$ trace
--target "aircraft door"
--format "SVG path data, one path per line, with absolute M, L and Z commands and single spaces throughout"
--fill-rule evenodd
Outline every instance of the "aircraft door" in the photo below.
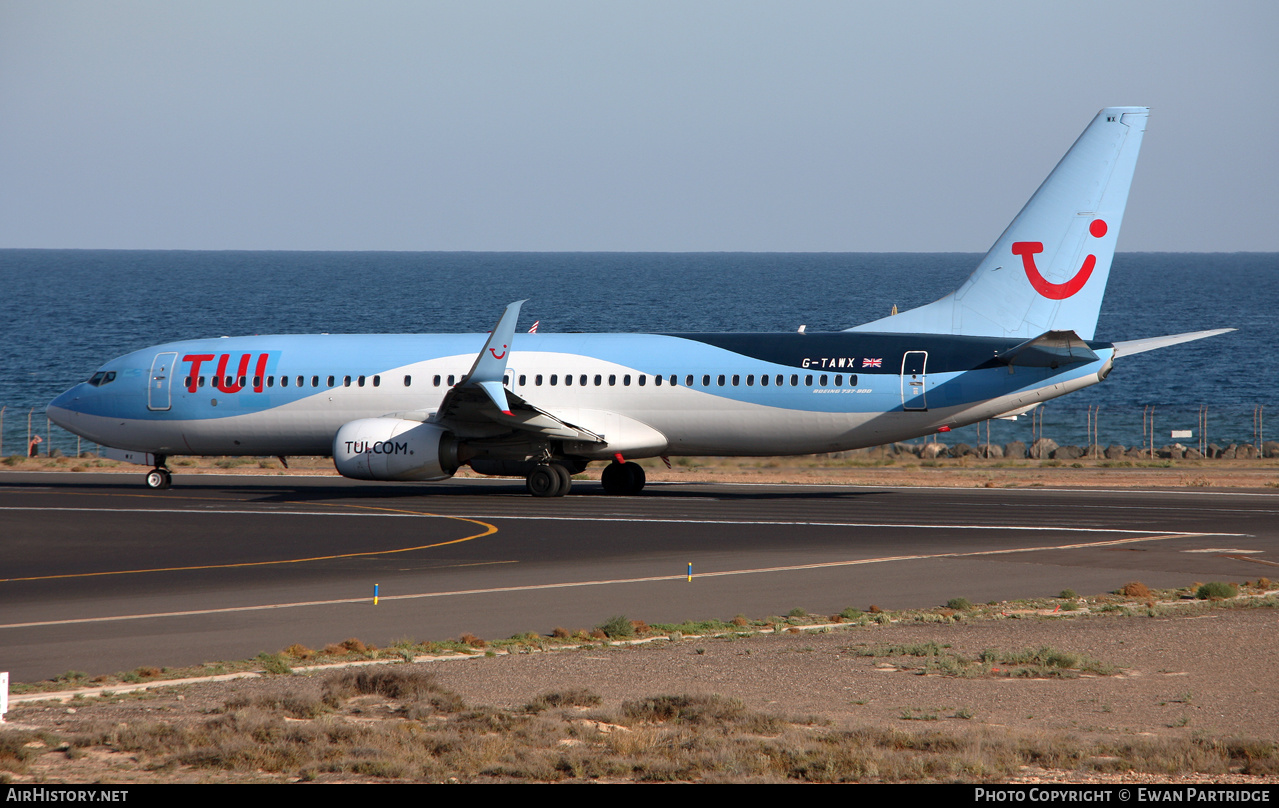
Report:
M 909 351 L 904 354 L 901 373 L 901 393 L 903 410 L 912 411 L 920 411 L 927 410 L 925 387 L 926 383 L 926 369 L 927 351 Z
M 171 408 L 170 386 L 177 355 L 174 351 L 157 354 L 153 362 L 148 379 L 148 409 L 155 411 L 165 411 Z

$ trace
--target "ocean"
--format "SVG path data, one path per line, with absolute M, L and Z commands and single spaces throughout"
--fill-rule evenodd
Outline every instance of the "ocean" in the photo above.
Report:
M 982 256 L 965 253 L 530 253 L 35 250 L 0 250 L 0 406 L 4 406 L 2 454 L 23 453 L 30 415 L 35 433 L 47 436 L 43 409 L 52 398 L 115 356 L 162 342 L 199 337 L 276 333 L 415 333 L 488 331 L 509 301 L 526 298 L 520 330 L 538 320 L 540 332 L 796 331 L 839 330 L 932 301 L 958 288 Z M 1101 443 L 1143 444 L 1143 414 L 1154 407 L 1157 446 L 1172 442 L 1171 430 L 1195 430 L 1186 445 L 1198 444 L 1200 407 L 1208 407 L 1208 441 L 1220 444 L 1254 442 L 1258 411 L 1275 419 L 1271 437 L 1279 436 L 1279 360 L 1276 356 L 1279 253 L 1120 253 L 1115 256 L 1096 339 L 1116 341 L 1222 327 L 1238 327 L 1237 333 L 1121 359 L 1106 382 L 1048 403 L 1043 409 L 1042 434 L 1062 444 L 1084 444 L 1093 407 Z M 992 441 L 1032 440 L 1032 424 L 1026 419 L 991 422 Z M 52 427 L 52 445 L 69 453 L 77 448 L 76 437 Z M 944 443 L 978 443 L 974 426 L 944 435 Z

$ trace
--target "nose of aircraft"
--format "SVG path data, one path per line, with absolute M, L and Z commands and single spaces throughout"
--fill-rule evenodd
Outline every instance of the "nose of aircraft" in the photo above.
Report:
M 80 396 L 79 392 L 84 385 L 81 383 L 58 396 L 46 407 L 46 412 L 50 420 L 57 425 L 66 429 L 71 429 L 74 415 L 79 411 L 77 407 Z

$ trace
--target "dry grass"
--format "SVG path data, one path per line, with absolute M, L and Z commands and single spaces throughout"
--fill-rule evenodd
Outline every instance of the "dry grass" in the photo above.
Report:
M 1154 593 L 1144 584 L 1138 581 L 1133 581 L 1124 585 L 1117 593 L 1129 598 L 1146 599 L 1150 599 Z
M 747 708 L 737 699 L 698 695 L 658 695 L 625 702 L 617 714 L 593 711 L 600 698 L 587 690 L 548 693 L 522 708 L 469 707 L 436 685 L 431 675 L 406 666 L 299 680 L 289 694 L 228 701 L 219 712 L 184 728 L 164 723 L 107 726 L 66 739 L 64 748 L 83 754 L 101 749 L 132 756 L 144 767 L 173 774 L 198 770 L 200 779 L 504 782 L 610 781 L 645 782 L 828 782 L 1007 781 L 1029 766 L 1068 771 L 1078 778 L 1112 772 L 1166 774 L 1191 772 L 1272 776 L 1279 772 L 1279 751 L 1273 743 L 1191 737 L 1096 741 L 1065 734 L 1018 734 L 981 728 L 903 730 L 879 727 L 832 729 L 810 719 L 789 718 Z M 27 771 L 36 754 L 26 734 L 0 735 L 0 768 L 15 773 Z

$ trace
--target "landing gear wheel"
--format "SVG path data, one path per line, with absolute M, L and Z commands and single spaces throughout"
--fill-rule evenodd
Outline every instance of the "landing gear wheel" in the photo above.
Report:
M 526 485 L 528 491 L 532 496 L 541 498 L 559 496 L 563 486 L 560 474 L 556 472 L 555 467 L 544 464 L 538 464 L 527 474 Z
M 644 486 L 646 481 L 644 469 L 634 462 L 618 463 L 614 462 L 605 467 L 602 473 L 601 482 L 606 494 L 613 495 L 631 495 L 638 494 Z
M 145 483 L 148 488 L 155 490 L 164 490 L 170 488 L 171 484 L 171 474 L 167 469 L 161 468 L 155 468 L 148 473 L 145 478 Z
M 557 496 L 564 496 L 568 494 L 572 485 L 572 479 L 570 471 L 564 466 L 558 463 L 553 463 L 549 465 L 556 473 L 560 480 L 560 487 Z
M 630 485 L 629 489 L 627 493 L 632 495 L 639 494 L 646 484 L 646 474 L 643 468 L 639 464 L 632 462 L 627 462 L 624 466 L 629 467 Z

